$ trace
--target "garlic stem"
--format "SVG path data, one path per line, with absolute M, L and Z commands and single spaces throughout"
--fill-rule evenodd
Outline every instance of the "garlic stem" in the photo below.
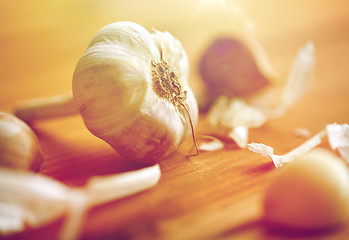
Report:
M 64 116 L 76 114 L 78 113 L 78 108 L 74 105 L 72 93 L 69 93 L 50 97 L 34 99 L 25 101 L 16 106 L 14 111 L 16 116 L 25 121 L 28 122 L 35 120 Z

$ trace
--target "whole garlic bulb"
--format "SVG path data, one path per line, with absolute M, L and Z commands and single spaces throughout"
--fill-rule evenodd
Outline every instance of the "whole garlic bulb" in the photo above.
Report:
M 37 137 L 36 136 L 29 126 L 22 121 L 10 114 L 2 112 L 0 112 L 0 165 L 6 167 L 17 168 L 36 171 L 39 170 L 42 160 L 41 150 L 39 146 Z
M 178 146 L 191 132 L 198 119 L 198 109 L 195 97 L 188 84 L 189 66 L 187 55 L 181 43 L 169 33 L 155 30 L 151 33 L 138 24 L 130 22 L 117 22 L 106 26 L 96 33 L 86 51 L 77 64 L 73 78 L 73 96 L 86 126 L 93 134 L 109 143 L 119 154 L 134 160 L 150 162 L 155 162 L 167 156 L 176 150 Z

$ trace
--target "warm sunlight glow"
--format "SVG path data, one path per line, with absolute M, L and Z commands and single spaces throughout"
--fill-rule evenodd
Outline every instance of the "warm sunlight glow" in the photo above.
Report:
M 256 30 L 256 25 L 246 13 L 243 9 L 239 1 L 237 0 L 199 0 L 199 2 L 193 16 L 194 18 L 198 14 L 205 8 L 213 9 L 214 8 L 219 8 L 224 11 L 226 16 L 225 17 L 231 22 L 238 22 L 246 31 L 250 31 L 252 32 Z

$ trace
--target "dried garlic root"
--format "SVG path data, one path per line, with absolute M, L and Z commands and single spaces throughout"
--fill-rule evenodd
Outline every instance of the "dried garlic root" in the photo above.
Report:
M 349 170 L 345 163 L 333 153 L 324 149 L 314 149 L 293 161 L 279 170 L 266 192 L 264 203 L 265 215 L 265 220 L 273 226 L 294 230 L 311 230 L 322 229 L 332 227 L 343 223 L 349 219 Z
M 12 115 L 4 112 L 0 112 L 0 166 L 4 166 L 6 167 L 38 171 L 41 165 L 42 161 L 42 155 L 38 140 L 35 134 L 29 126 L 25 123 L 19 119 Z

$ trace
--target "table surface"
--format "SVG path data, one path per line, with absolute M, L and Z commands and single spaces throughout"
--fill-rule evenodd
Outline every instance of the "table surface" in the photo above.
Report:
M 187 50 L 191 65 L 190 81 L 194 88 L 200 89 L 200 79 L 197 72 L 197 65 L 203 50 L 217 36 L 237 34 L 242 31 L 247 31 L 255 35 L 264 46 L 280 78 L 286 77 L 298 48 L 310 40 L 314 42 L 316 53 L 315 80 L 308 92 L 281 118 L 270 120 L 263 127 L 250 130 L 250 142 L 261 142 L 274 147 L 277 154 L 284 154 L 306 140 L 294 135 L 294 129 L 305 126 L 314 134 L 323 129 L 329 122 L 349 123 L 349 3 L 343 0 L 325 1 L 308 0 L 284 1 L 205 1 L 193 0 L 163 1 L 157 0 L 141 1 L 137 0 L 119 1 L 14 1 L 0 1 L 0 110 L 10 112 L 16 103 L 26 99 L 54 95 L 70 91 L 72 74 L 76 64 L 95 32 L 108 23 L 124 20 L 136 21 L 149 29 L 154 27 L 160 30 L 167 30 L 180 39 Z M 267 230 L 261 221 L 264 190 L 276 171 L 272 163 L 265 158 L 234 145 L 215 152 L 201 152 L 198 156 L 189 158 L 185 156 L 192 143 L 189 138 L 174 154 L 160 163 L 162 174 L 160 182 L 153 188 L 138 194 L 94 208 L 88 212 L 82 231 L 82 238 L 88 239 L 265 239 L 311 238 L 322 239 L 344 239 L 349 237 L 349 224 L 333 230 L 315 234 L 296 236 Z M 90 176 L 116 173 L 140 168 L 145 165 L 124 160 L 105 143 L 88 132 L 79 116 L 36 122 L 32 127 L 39 138 L 45 159 L 40 172 L 72 186 L 82 186 Z M 50 239 L 58 234 L 63 219 L 58 220 L 37 229 L 30 229 L 11 238 L 17 239 Z M 202 112 L 196 131 L 198 136 L 205 134 L 214 134 L 215 130 L 206 123 Z

